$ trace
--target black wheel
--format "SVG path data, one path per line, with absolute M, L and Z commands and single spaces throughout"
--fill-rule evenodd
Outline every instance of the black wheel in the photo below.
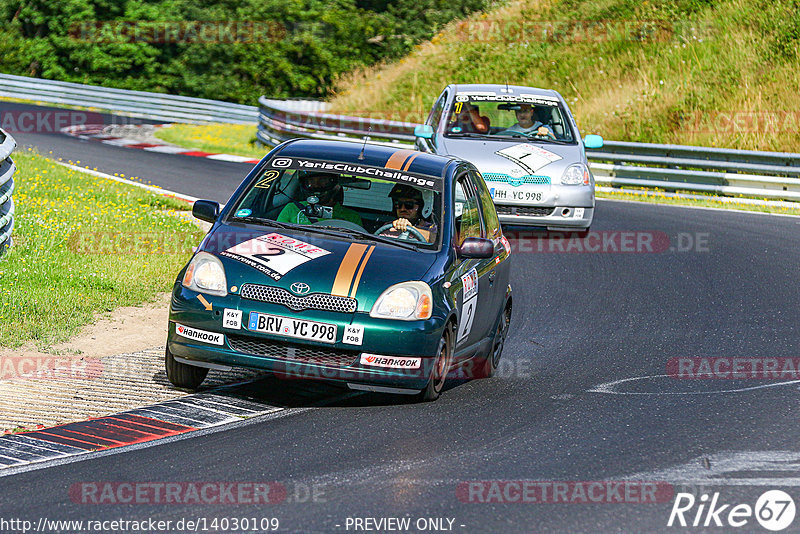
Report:
M 422 401 L 432 401 L 438 399 L 445 383 L 452 362 L 453 350 L 453 329 L 449 324 L 445 329 L 439 344 L 437 356 L 434 362 L 429 381 L 425 389 L 420 392 L 418 399 Z
M 511 307 L 510 302 L 506 307 L 496 329 L 494 339 L 490 353 L 486 357 L 483 362 L 483 367 L 480 374 L 480 378 L 490 378 L 496 373 L 502 353 L 509 328 L 511 319 Z
M 165 367 L 168 380 L 176 387 L 195 390 L 204 380 L 208 372 L 209 368 L 200 367 L 189 365 L 176 361 L 167 347 L 165 357 Z

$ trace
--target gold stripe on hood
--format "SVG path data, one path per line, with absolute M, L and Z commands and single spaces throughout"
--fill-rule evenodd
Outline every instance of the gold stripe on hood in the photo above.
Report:
M 368 247 L 363 244 L 351 244 L 341 262 L 333 284 L 332 294 L 338 296 L 347 296 L 355 273 L 360 261 Z
M 355 298 L 356 293 L 359 285 L 362 274 L 367 263 L 371 255 L 375 248 L 374 244 L 373 246 L 370 246 L 358 270 L 354 283 L 349 295 L 351 298 Z

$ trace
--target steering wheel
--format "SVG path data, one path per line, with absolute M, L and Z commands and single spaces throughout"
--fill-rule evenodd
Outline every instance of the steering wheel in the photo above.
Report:
M 426 238 L 415 228 L 412 226 L 408 226 L 406 231 L 402 232 L 399 237 L 400 239 L 404 239 L 409 235 L 417 241 L 424 243 L 428 242 Z M 373 234 L 375 235 L 379 235 L 383 232 L 388 229 L 393 228 L 393 223 L 387 223 L 376 230 Z

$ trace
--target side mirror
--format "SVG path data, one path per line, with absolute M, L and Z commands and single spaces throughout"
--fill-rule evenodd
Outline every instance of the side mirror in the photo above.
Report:
M 429 125 L 424 124 L 415 126 L 414 133 L 415 137 L 427 139 L 431 139 L 434 133 L 433 128 Z
M 218 202 L 207 200 L 198 200 L 193 204 L 192 211 L 192 215 L 196 218 L 213 224 L 218 218 L 220 210 L 220 206 Z
M 459 257 L 465 258 L 484 259 L 491 258 L 494 254 L 494 244 L 490 239 L 475 237 L 467 237 L 461 246 L 458 250 Z
M 585 148 L 592 149 L 598 149 L 604 147 L 604 141 L 602 137 L 598 135 L 590 134 L 585 136 L 584 140 L 584 144 Z

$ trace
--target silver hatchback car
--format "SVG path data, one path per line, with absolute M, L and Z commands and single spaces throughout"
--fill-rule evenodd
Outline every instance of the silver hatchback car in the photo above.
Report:
M 601 148 L 604 140 L 598 135 L 587 135 L 583 141 L 566 102 L 557 91 L 508 85 L 468 84 L 452 84 L 447 86 L 436 101 L 425 123 L 415 128 L 416 148 L 422 151 L 456 156 L 469 160 L 480 170 L 490 191 L 501 222 L 505 224 L 545 227 L 549 230 L 588 231 L 593 220 L 595 203 L 594 180 L 585 155 L 585 148 Z

